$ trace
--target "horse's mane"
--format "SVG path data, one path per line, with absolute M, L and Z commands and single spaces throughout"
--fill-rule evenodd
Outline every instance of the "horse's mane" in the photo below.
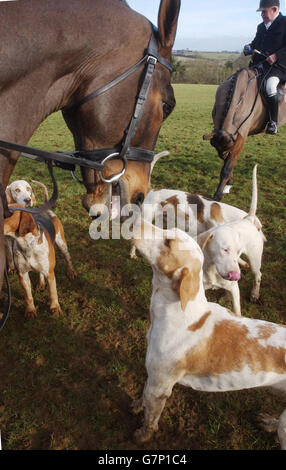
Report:
M 232 75 L 227 79 L 225 83 L 229 82 L 229 88 L 226 97 L 225 102 L 225 106 L 222 115 L 220 126 L 219 128 L 221 129 L 223 125 L 228 112 L 231 104 L 235 89 L 238 77 L 238 76 L 241 72 L 245 70 L 248 71 L 248 68 L 244 67 L 242 67 L 242 68 L 238 70 Z

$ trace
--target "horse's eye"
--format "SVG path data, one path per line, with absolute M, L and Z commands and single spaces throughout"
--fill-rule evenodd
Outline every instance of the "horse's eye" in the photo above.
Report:
M 172 111 L 174 107 L 175 106 L 163 101 L 162 103 L 163 107 L 163 119 L 166 119 Z

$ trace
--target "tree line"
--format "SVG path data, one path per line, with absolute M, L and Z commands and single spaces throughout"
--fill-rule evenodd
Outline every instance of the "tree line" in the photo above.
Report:
M 211 84 L 218 84 L 224 81 L 237 70 L 248 65 L 250 59 L 241 54 L 238 58 L 233 61 L 229 60 L 224 61 L 199 58 L 190 59 L 189 61 L 184 61 L 176 56 L 172 56 L 173 73 L 172 78 L 173 83 Z

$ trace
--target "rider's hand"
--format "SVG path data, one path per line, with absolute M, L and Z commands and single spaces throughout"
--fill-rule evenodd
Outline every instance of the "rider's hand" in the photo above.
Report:
M 254 54 L 253 53 L 253 50 L 250 45 L 245 45 L 243 51 L 243 52 L 245 56 L 250 55 Z
M 277 57 L 275 53 L 271 54 L 271 55 L 267 57 L 266 61 L 271 65 L 275 63 L 277 61 Z

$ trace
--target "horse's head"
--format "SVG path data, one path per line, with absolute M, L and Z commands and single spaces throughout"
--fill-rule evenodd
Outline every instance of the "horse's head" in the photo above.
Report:
M 255 103 L 257 88 L 256 77 L 253 71 L 244 68 L 238 71 L 227 80 L 220 85 L 217 90 L 212 115 L 214 126 L 214 130 L 209 134 L 203 136 L 204 140 L 210 140 L 211 145 L 215 147 L 220 157 L 225 160 L 228 157 L 236 142 L 239 134 L 245 137 L 247 135 L 256 115 L 253 111 L 252 107 Z
M 64 118 L 74 137 L 76 150 L 87 151 L 99 149 L 121 149 L 132 118 L 135 112 L 135 104 L 145 76 L 146 62 L 140 64 L 134 71 L 114 86 L 75 107 L 68 107 L 64 114 Z M 171 77 L 170 70 L 164 64 L 164 60 L 170 62 L 171 52 L 175 37 L 180 6 L 180 0 L 161 0 L 158 18 L 158 29 L 155 33 L 159 56 L 163 59 L 157 62 L 147 93 L 143 112 L 130 143 L 129 147 L 153 152 L 161 125 L 175 106 L 175 99 L 170 81 Z M 103 59 L 93 58 L 78 89 L 70 99 L 76 103 L 90 94 L 108 84 L 138 63 L 145 55 L 152 32 L 151 24 L 144 18 L 125 6 L 126 22 L 116 44 L 116 48 L 105 53 Z M 141 204 L 150 188 L 150 179 L 151 159 L 137 157 L 127 161 L 125 173 L 113 187 L 112 193 L 121 196 L 121 207 L 126 204 Z M 83 179 L 87 192 L 83 199 L 83 205 L 94 216 L 100 215 L 101 211 L 99 205 L 109 205 L 109 185 L 104 181 L 121 172 L 123 165 L 122 159 L 115 158 L 106 162 L 104 169 L 101 174 L 91 169 L 82 168 Z

